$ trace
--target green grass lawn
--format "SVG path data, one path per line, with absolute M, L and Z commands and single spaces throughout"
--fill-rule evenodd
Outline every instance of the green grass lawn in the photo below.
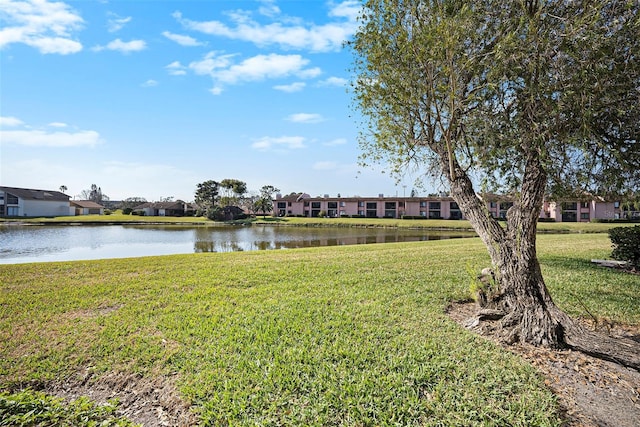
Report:
M 227 223 L 214 222 L 204 217 L 181 217 L 124 215 L 118 210 L 109 215 L 93 215 L 65 216 L 49 218 L 21 218 L 16 220 L 26 223 L 41 223 L 45 224 L 68 223 L 173 223 L 201 225 L 214 225 L 238 223 L 243 224 L 247 223 L 298 226 L 357 227 L 417 228 L 445 230 L 473 230 L 468 221 L 464 220 L 450 220 L 428 219 L 413 220 L 405 219 L 375 218 L 319 218 L 285 217 L 276 218 L 269 216 L 259 216 L 250 219 L 234 221 Z M 636 224 L 624 223 L 601 223 L 563 222 L 557 223 L 539 222 L 538 227 L 539 232 L 564 233 L 598 233 L 607 232 L 611 227 L 632 226 Z M 0 223 L 16 221 L 15 219 L 0 218 Z
M 170 376 L 177 378 L 181 397 L 189 402 L 204 425 L 342 425 L 347 426 L 406 425 L 561 425 L 556 402 L 535 370 L 521 359 L 468 332 L 447 318 L 443 311 L 449 301 L 467 298 L 471 270 L 478 271 L 490 262 L 479 239 L 454 239 L 437 241 L 255 252 L 213 253 L 112 260 L 0 265 L 0 390 L 13 391 L 25 385 L 59 381 L 87 368 L 98 376 L 110 372 L 137 373 L 145 377 Z M 539 236 L 539 253 L 543 271 L 556 302 L 573 316 L 586 316 L 585 307 L 594 314 L 617 322 L 640 323 L 640 281 L 637 277 L 592 266 L 590 258 L 607 258 L 612 249 L 607 234 L 557 234 Z

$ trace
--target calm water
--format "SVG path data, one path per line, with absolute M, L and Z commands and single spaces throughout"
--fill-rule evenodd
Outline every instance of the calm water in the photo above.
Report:
M 294 227 L 252 226 L 217 227 L 171 226 L 128 226 L 111 225 L 107 226 L 0 226 L 0 264 L 116 258 L 206 252 L 219 252 L 286 249 L 309 247 L 433 240 L 447 238 L 472 237 L 474 233 L 456 232 L 438 232 L 419 230 L 361 228 L 316 228 Z

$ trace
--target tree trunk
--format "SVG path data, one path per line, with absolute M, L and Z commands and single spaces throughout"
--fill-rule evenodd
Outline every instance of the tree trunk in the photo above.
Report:
M 504 228 L 489 213 L 485 202 L 476 195 L 470 180 L 454 159 L 450 162 L 447 152 L 440 152 L 442 169 L 450 182 L 452 195 L 486 246 L 491 258 L 498 288 L 485 307 L 484 313 L 490 312 L 491 319 L 499 318 L 497 334 L 507 343 L 524 342 L 539 346 L 555 348 L 570 348 L 640 370 L 640 343 L 630 340 L 612 338 L 586 329 L 575 322 L 555 305 L 546 287 L 537 258 L 536 247 L 537 220 L 542 206 L 546 181 L 546 177 L 535 153 L 531 151 L 524 171 L 521 193 L 507 213 L 507 224 Z M 477 322 L 483 321 L 483 310 L 479 311 Z

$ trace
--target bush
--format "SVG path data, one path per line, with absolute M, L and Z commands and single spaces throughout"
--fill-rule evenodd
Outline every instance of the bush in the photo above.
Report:
M 130 215 L 132 213 L 133 209 L 129 207 L 125 208 L 124 208 L 122 212 L 125 215 Z
M 104 215 L 111 215 L 112 213 L 113 212 L 109 209 L 105 209 L 104 211 Z
M 633 227 L 619 227 L 610 229 L 609 234 L 613 247 L 612 258 L 622 261 L 626 261 L 635 267 L 640 267 L 640 226 L 635 226 Z
M 556 222 L 555 218 L 538 218 L 538 222 L 549 223 L 551 223 Z

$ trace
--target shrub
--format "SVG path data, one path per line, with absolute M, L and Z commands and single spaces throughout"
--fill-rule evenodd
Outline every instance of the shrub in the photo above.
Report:
M 133 209 L 129 207 L 125 208 L 124 208 L 122 212 L 125 215 L 130 215 L 132 213 Z
M 105 209 L 104 211 L 104 215 L 111 215 L 112 213 L 113 212 L 109 209 Z
M 609 234 L 613 247 L 612 258 L 622 261 L 626 261 L 635 267 L 640 267 L 640 226 L 635 226 L 633 227 L 619 227 L 610 229 Z

